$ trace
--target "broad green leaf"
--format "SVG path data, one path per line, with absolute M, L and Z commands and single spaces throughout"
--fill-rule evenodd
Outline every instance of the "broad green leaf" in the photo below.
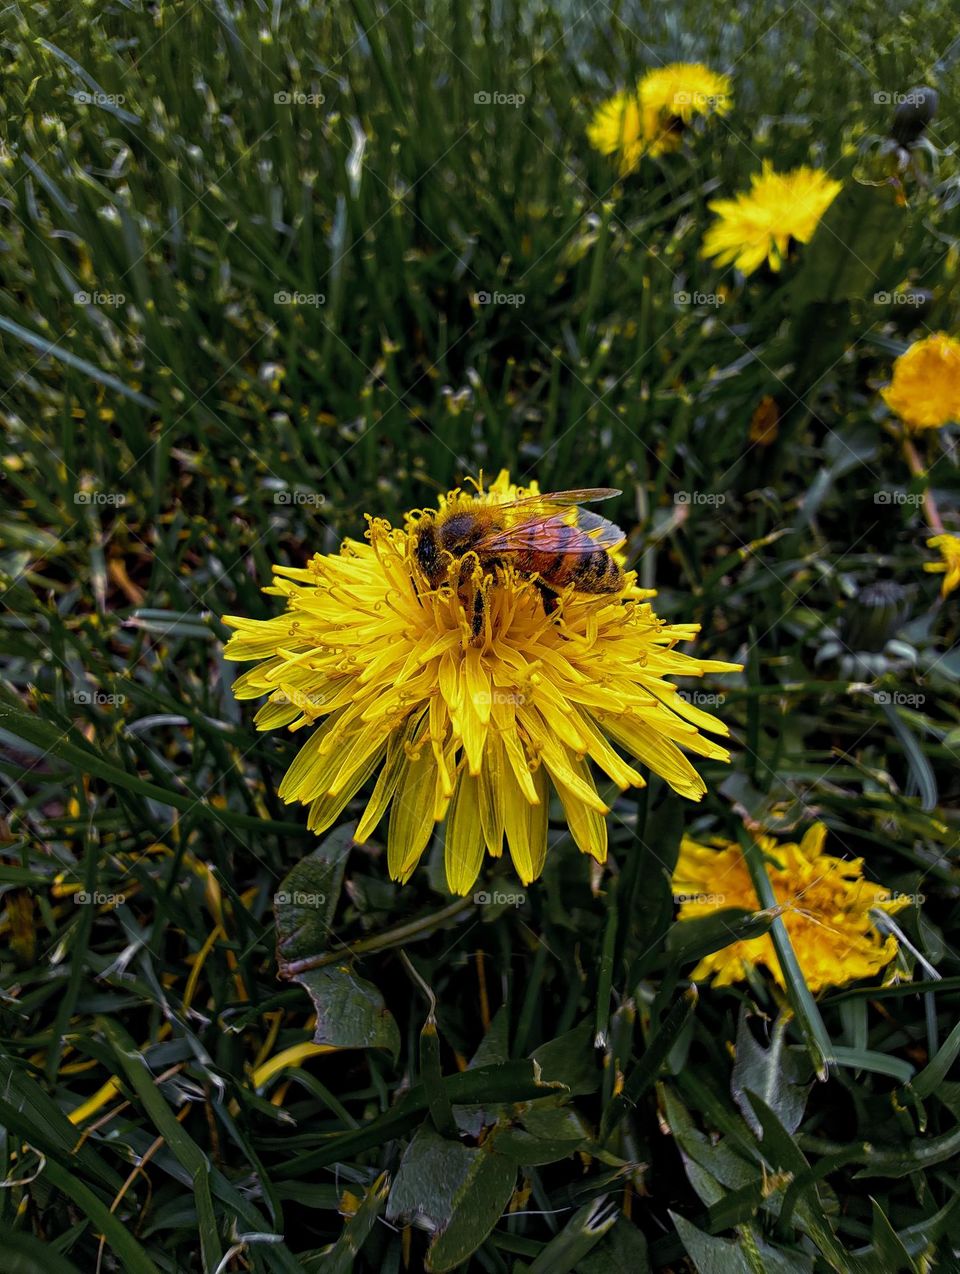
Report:
M 715 1237 L 706 1234 L 671 1210 L 669 1214 L 676 1227 L 677 1232 L 698 1274 L 758 1274 L 747 1260 L 739 1242 Z
M 509 1054 L 509 1033 L 510 1017 L 508 1007 L 505 1003 L 495 1014 L 481 1042 L 469 1063 L 470 1069 L 507 1061 Z
M 759 1095 L 776 1114 L 788 1132 L 795 1131 L 802 1119 L 812 1079 L 809 1058 L 805 1052 L 787 1047 L 786 1042 L 789 1017 L 783 1014 L 777 1019 L 771 1034 L 770 1047 L 766 1049 L 757 1041 L 749 1024 L 749 1015 L 744 1005 L 740 1011 L 735 1048 L 736 1056 L 731 1078 L 731 1093 L 743 1115 L 758 1136 L 761 1132 L 761 1126 L 753 1111 L 746 1094 L 748 1090 Z
M 497 1134 L 497 1150 L 524 1165 L 547 1164 L 567 1157 L 585 1146 L 590 1138 L 590 1130 L 576 1110 L 569 1105 L 557 1105 L 557 1098 L 546 1098 L 523 1107 L 519 1116 L 523 1128 L 506 1128 Z
M 352 845 L 352 825 L 337 829 L 325 838 L 315 850 L 297 863 L 284 878 L 274 896 L 273 902 L 277 928 L 277 950 L 279 970 L 282 977 L 290 977 L 296 971 L 298 962 L 321 954 L 335 944 L 331 940 L 331 928 L 342 884 L 346 860 Z
M 492 1144 L 475 1149 L 440 1137 L 429 1124 L 423 1124 L 405 1151 L 388 1200 L 386 1217 L 389 1221 L 417 1225 L 432 1234 L 426 1267 L 437 1274 L 455 1268 L 469 1257 L 490 1233 L 509 1201 L 516 1179 L 516 1164 L 498 1153 Z
M 356 975 L 348 965 L 328 965 L 300 973 L 292 979 L 306 989 L 312 999 L 317 1016 L 314 1042 L 340 1049 L 351 1048 L 378 1048 L 388 1050 L 396 1059 L 400 1046 L 400 1036 L 395 1020 L 386 1007 L 382 995 L 374 985 Z
M 593 1032 L 591 1023 L 585 1022 L 562 1035 L 541 1045 L 531 1055 L 532 1060 L 539 1066 L 541 1079 L 544 1084 L 562 1084 L 573 1095 L 581 1095 L 595 1092 L 600 1082 L 600 1074 L 596 1051 L 592 1046 Z
M 713 1138 L 697 1128 L 691 1115 L 675 1093 L 671 1084 L 665 1083 L 659 1087 L 665 1121 L 678 1146 L 687 1176 L 702 1201 L 709 1206 L 720 1202 L 728 1192 L 747 1188 L 761 1177 L 759 1165 L 746 1159 L 732 1147 L 728 1137 Z

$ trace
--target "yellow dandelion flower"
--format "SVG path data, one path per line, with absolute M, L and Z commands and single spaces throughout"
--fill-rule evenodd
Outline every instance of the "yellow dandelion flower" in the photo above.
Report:
M 805 166 L 783 173 L 776 173 L 766 161 L 761 172 L 752 176 L 750 189 L 731 198 L 713 200 L 707 205 L 718 217 L 704 235 L 702 256 L 716 258 L 718 265 L 734 264 L 745 274 L 751 274 L 766 261 L 773 271 L 778 271 L 786 258 L 791 238 L 803 244 L 810 241 L 823 215 L 842 187 L 842 183 L 829 178 L 822 171 Z
M 891 384 L 880 391 L 884 401 L 912 430 L 937 428 L 960 419 L 960 341 L 943 332 L 937 332 L 912 344 L 894 363 Z
M 626 175 L 638 168 L 646 148 L 646 142 L 641 105 L 636 90 L 623 90 L 601 104 L 597 109 L 586 131 L 591 145 L 603 155 L 617 155 L 620 175 Z
M 960 535 L 948 533 L 941 533 L 927 540 L 927 547 L 940 550 L 941 562 L 924 563 L 924 570 L 933 573 L 944 573 L 941 589 L 941 596 L 946 597 L 960 585 Z
M 551 787 L 559 799 L 572 838 L 581 850 L 604 862 L 608 806 L 597 790 L 590 761 L 622 790 L 645 783 L 640 773 L 613 745 L 647 766 L 687 798 L 700 800 L 706 787 L 685 752 L 727 761 L 730 754 L 699 731 L 728 734 L 725 724 L 684 699 L 668 678 L 738 670 L 739 665 L 694 658 L 675 649 L 698 632 L 697 624 L 667 624 L 656 616 L 634 573 L 615 571 L 618 591 L 600 594 L 564 588 L 545 603 L 540 579 L 507 563 L 484 571 L 476 553 L 439 553 L 433 587 L 426 577 L 417 525 L 433 511 L 414 511 L 400 528 L 370 517 L 366 543 L 347 539 L 337 555 L 315 555 L 305 568 L 275 567 L 269 594 L 285 599 L 286 612 L 270 620 L 224 617 L 235 630 L 224 651 L 228 659 L 260 661 L 233 684 L 239 700 L 270 696 L 254 718 L 257 729 L 315 727 L 278 788 L 282 800 L 309 805 L 308 825 L 319 834 L 332 825 L 368 778 L 379 773 L 354 838 L 366 842 L 388 811 L 387 860 L 391 877 L 405 883 L 430 841 L 436 824 L 445 819 L 445 873 L 452 892 L 469 893 L 487 852 L 498 857 L 506 840 L 517 873 L 525 884 L 540 875 L 545 860 Z M 517 488 L 504 471 L 486 490 L 451 492 L 439 500 L 439 516 L 473 518 L 487 509 L 539 494 L 536 487 Z M 583 526 L 594 534 L 599 518 Z
M 587 137 L 600 153 L 618 156 L 620 175 L 625 175 L 635 170 L 644 154 L 655 156 L 679 149 L 683 132 L 698 116 L 727 114 L 732 104 L 730 77 L 713 71 L 701 64 L 673 63 L 650 71 L 641 77 L 634 89 L 620 91 L 598 107 L 587 129 Z
M 792 945 L 808 986 L 814 992 L 873 976 L 896 956 L 899 945 L 893 936 L 882 937 L 870 915 L 871 908 L 892 913 L 909 904 L 907 897 L 894 898 L 887 891 L 863 878 L 863 859 L 842 859 L 823 852 L 827 829 L 823 823 L 814 823 L 799 842 L 779 842 L 767 835 L 757 835 L 758 846 L 774 861 L 766 867 Z M 675 896 L 680 898 L 679 920 L 701 918 L 729 906 L 755 910 L 760 906 L 740 844 L 718 839 L 709 847 L 684 836 L 672 883 Z M 715 985 L 726 985 L 745 979 L 749 968 L 764 964 L 782 988 L 785 983 L 770 935 L 736 942 L 703 958 L 690 976 L 695 981 L 714 976 Z
M 674 63 L 649 71 L 639 82 L 638 91 L 643 110 L 644 128 L 648 152 L 653 156 L 678 149 L 681 142 L 683 129 L 691 124 L 697 116 L 726 115 L 732 107 L 732 82 L 729 76 L 715 72 L 702 64 Z

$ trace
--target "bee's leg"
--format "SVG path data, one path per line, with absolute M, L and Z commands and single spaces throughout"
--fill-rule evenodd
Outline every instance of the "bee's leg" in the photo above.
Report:
M 484 630 L 485 608 L 484 592 L 482 586 L 478 586 L 474 592 L 471 628 L 471 645 L 481 645 L 483 641 Z
M 533 581 L 541 597 L 545 615 L 549 617 L 556 611 L 558 604 L 557 594 L 547 586 L 538 578 Z

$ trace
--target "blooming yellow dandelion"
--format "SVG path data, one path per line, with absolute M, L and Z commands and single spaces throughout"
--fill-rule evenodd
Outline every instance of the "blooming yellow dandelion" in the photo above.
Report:
M 694 801 L 703 797 L 705 785 L 684 752 L 728 761 L 728 751 L 700 733 L 728 734 L 725 724 L 684 699 L 669 678 L 735 670 L 739 665 L 694 658 L 675 649 L 698 633 L 698 624 L 667 624 L 655 615 L 633 572 L 613 571 L 617 592 L 590 593 L 568 586 L 546 600 L 540 580 L 507 564 L 485 571 L 476 553 L 441 554 L 440 585 L 425 579 L 416 526 L 429 513 L 410 513 L 401 528 L 371 517 L 365 543 L 347 539 L 336 555 L 317 555 L 303 568 L 274 567 L 275 581 L 265 592 L 285 599 L 286 613 L 268 620 L 225 617 L 234 632 L 224 651 L 228 659 L 260 661 L 233 685 L 238 699 L 270 696 L 254 718 L 258 728 L 313 729 L 280 785 L 280 798 L 310 806 L 308 824 L 318 834 L 333 824 L 367 779 L 379 772 L 355 836 L 365 842 L 389 810 L 386 856 L 391 877 L 406 882 L 442 819 L 447 882 L 453 892 L 469 893 L 485 854 L 501 855 L 505 841 L 522 882 L 538 877 L 545 861 L 550 791 L 556 792 L 574 843 L 598 861 L 605 860 L 607 803 L 598 792 L 590 761 L 622 790 L 645 781 L 614 743 Z M 517 488 L 503 471 L 487 490 L 450 492 L 438 502 L 444 516 L 463 515 L 537 495 L 536 486 Z
M 792 946 L 809 988 L 814 991 L 873 976 L 896 956 L 899 946 L 893 935 L 882 936 L 870 915 L 871 908 L 892 914 L 908 904 L 908 898 L 894 896 L 863 878 L 863 859 L 842 859 L 823 852 L 827 829 L 823 823 L 814 823 L 799 842 L 779 842 L 769 836 L 757 835 L 758 846 L 774 861 L 766 867 Z M 740 845 L 719 839 L 711 847 L 684 837 L 673 881 L 674 894 L 681 899 L 679 920 L 701 918 L 726 907 L 757 909 L 760 905 Z M 736 942 L 703 958 L 690 976 L 695 981 L 713 976 L 717 986 L 745 979 L 749 968 L 764 964 L 781 986 L 786 986 L 771 936 Z
M 913 430 L 936 428 L 960 419 L 960 341 L 943 332 L 937 332 L 912 344 L 894 363 L 891 384 L 881 390 L 881 395 L 888 406 Z
M 791 239 L 801 243 L 810 241 L 823 215 L 842 187 L 842 183 L 831 179 L 823 172 L 806 166 L 784 173 L 776 173 L 769 163 L 765 163 L 761 173 L 752 175 L 750 189 L 731 198 L 712 200 L 708 206 L 718 217 L 704 235 L 702 256 L 715 258 L 720 265 L 734 264 L 745 274 L 751 274 L 766 261 L 773 271 L 778 271 L 786 257 Z
M 601 153 L 617 156 L 621 176 L 636 170 L 644 154 L 655 156 L 679 149 L 685 129 L 698 117 L 712 114 L 725 115 L 732 106 L 732 87 L 730 77 L 713 71 L 701 64 L 674 63 L 652 70 L 641 77 L 634 89 L 620 91 L 598 107 L 587 129 L 588 140 Z
M 617 156 L 620 175 L 627 175 L 638 167 L 646 148 L 642 110 L 637 90 L 623 90 L 599 105 L 587 129 L 587 135 L 592 146 L 603 154 Z
M 949 533 L 943 533 L 934 536 L 927 540 L 927 546 L 940 552 L 941 562 L 924 563 L 924 570 L 933 573 L 944 573 L 941 589 L 941 596 L 946 597 L 960 585 L 960 535 Z
M 683 131 L 699 116 L 726 115 L 732 107 L 732 83 L 729 76 L 715 72 L 702 64 L 672 63 L 650 71 L 639 81 L 638 92 L 643 111 L 644 129 L 648 152 L 654 156 L 679 149 Z

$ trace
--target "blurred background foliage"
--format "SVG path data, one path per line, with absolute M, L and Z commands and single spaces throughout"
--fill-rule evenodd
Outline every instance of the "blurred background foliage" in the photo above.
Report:
M 10 4 L 2 16 L 0 294 L 3 839 L 2 1145 L 9 1188 L 0 1193 L 3 1246 L 20 1271 L 129 1271 L 474 1269 L 486 1271 L 955 1269 L 960 1125 L 957 922 L 958 619 L 927 574 L 922 496 L 876 392 L 911 339 L 958 325 L 957 44 L 951 4 L 565 3 L 142 3 Z M 665 618 L 703 623 L 697 654 L 745 661 L 745 673 L 698 687 L 734 731 L 734 765 L 703 765 L 711 796 L 688 807 L 655 784 L 614 808 L 609 870 L 594 874 L 557 825 L 544 879 L 524 892 L 501 863 L 482 879 L 491 903 L 450 902 L 437 860 L 401 890 L 388 883 L 380 843 L 349 851 L 349 823 L 320 846 L 273 794 L 294 742 L 255 734 L 221 657 L 221 613 L 267 616 L 270 562 L 295 563 L 362 532 L 364 512 L 396 518 L 477 471 L 503 468 L 544 488 L 615 484 L 633 559 Z M 829 825 L 831 852 L 865 856 L 868 876 L 916 899 L 901 915 L 903 981 L 821 996 L 818 1008 L 838 1062 L 816 1083 L 804 1040 L 769 983 L 685 993 L 685 974 L 731 930 L 676 927 L 668 875 L 683 831 L 732 836 L 743 819 L 790 833 L 818 816 Z M 762 163 L 823 166 L 848 186 L 816 238 L 777 275 L 719 270 L 698 256 L 711 198 L 742 190 Z M 649 67 L 676 59 L 701 60 L 734 76 L 734 111 L 624 180 L 583 136 L 593 107 Z M 874 140 L 888 133 L 896 95 L 927 82 L 941 95 L 916 172 L 885 182 Z M 958 529 L 956 437 L 945 429 L 920 448 L 947 528 Z M 277 914 L 276 894 L 325 898 L 307 914 Z

